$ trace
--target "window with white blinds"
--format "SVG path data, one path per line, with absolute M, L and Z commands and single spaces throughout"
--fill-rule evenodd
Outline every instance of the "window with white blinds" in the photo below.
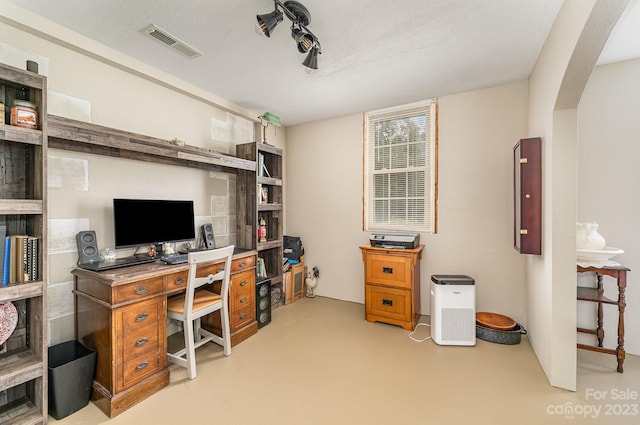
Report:
M 435 233 L 436 205 L 436 157 L 437 99 L 425 101 L 365 113 L 364 174 L 364 224 L 365 230 L 406 230 Z

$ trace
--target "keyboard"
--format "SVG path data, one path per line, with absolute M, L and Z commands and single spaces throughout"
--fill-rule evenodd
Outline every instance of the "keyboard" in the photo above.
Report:
M 177 254 L 173 255 L 163 256 L 159 259 L 167 264 L 179 264 L 186 263 L 188 260 L 188 254 Z
M 114 260 L 106 261 L 102 261 L 93 263 L 79 264 L 78 266 L 85 269 L 98 272 L 108 270 L 135 265 L 155 262 L 157 258 L 149 257 L 146 255 L 134 255 L 126 257 L 121 257 Z

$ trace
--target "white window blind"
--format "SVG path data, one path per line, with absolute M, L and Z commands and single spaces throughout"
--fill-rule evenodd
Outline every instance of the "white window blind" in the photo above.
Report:
M 408 230 L 426 232 L 435 232 L 436 138 L 436 110 L 437 100 L 433 100 L 368 112 L 365 115 L 365 153 L 364 224 L 365 230 Z

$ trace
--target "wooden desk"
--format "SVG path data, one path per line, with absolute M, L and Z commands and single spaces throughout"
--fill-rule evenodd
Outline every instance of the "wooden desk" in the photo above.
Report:
M 625 296 L 625 292 L 627 284 L 627 271 L 631 270 L 623 266 L 615 267 L 585 267 L 577 266 L 577 273 L 593 272 L 596 276 L 596 288 L 584 287 L 577 287 L 577 299 L 580 301 L 597 302 L 597 325 L 596 329 L 577 328 L 577 332 L 592 334 L 596 336 L 597 340 L 596 346 L 577 343 L 577 348 L 615 355 L 617 358 L 617 371 L 623 373 L 623 363 L 625 358 L 624 341 L 625 332 L 624 325 L 624 314 L 626 305 Z M 618 310 L 617 347 L 613 349 L 603 347 L 604 334 L 603 323 L 603 304 L 618 305 Z M 604 297 L 603 276 L 610 276 L 616 280 L 618 289 L 618 299 L 614 300 Z
M 167 338 L 166 308 L 167 296 L 182 291 L 186 288 L 188 273 L 188 264 L 172 265 L 157 262 L 98 272 L 81 269 L 73 269 L 75 302 L 75 325 L 76 339 L 97 351 L 96 372 L 92 388 L 92 401 L 111 418 L 115 416 L 169 384 L 169 373 L 166 354 Z M 236 344 L 257 332 L 257 323 L 255 317 L 255 273 L 256 251 L 237 249 L 232 261 L 231 282 L 229 300 L 232 344 Z M 219 316 L 204 320 L 205 326 L 214 331 L 219 330 Z M 205 264 L 198 268 L 198 275 L 208 275 L 211 268 L 217 268 L 217 264 Z

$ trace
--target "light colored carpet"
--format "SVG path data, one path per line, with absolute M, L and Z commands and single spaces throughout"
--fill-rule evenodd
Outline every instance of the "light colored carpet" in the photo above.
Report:
M 221 347 L 210 344 L 198 350 L 198 377 L 191 381 L 186 378 L 186 370 L 171 364 L 171 385 L 111 420 L 92 404 L 60 421 L 50 418 L 50 423 L 81 425 L 111 424 L 254 425 L 306 425 L 479 424 L 639 424 L 640 384 L 640 357 L 627 355 L 624 375 L 615 371 L 616 362 L 614 356 L 578 350 L 578 391 L 571 392 L 551 387 L 525 336 L 521 344 L 509 346 L 478 340 L 475 347 L 439 346 L 432 341 L 416 342 L 409 338 L 409 332 L 395 326 L 364 321 L 364 305 L 319 297 L 277 308 L 274 312 L 272 323 L 259 330 L 258 334 L 235 346 L 230 357 L 223 357 Z M 419 338 L 429 335 L 429 327 L 420 327 L 415 336 Z M 622 394 L 632 395 L 636 390 L 636 399 L 621 400 Z

